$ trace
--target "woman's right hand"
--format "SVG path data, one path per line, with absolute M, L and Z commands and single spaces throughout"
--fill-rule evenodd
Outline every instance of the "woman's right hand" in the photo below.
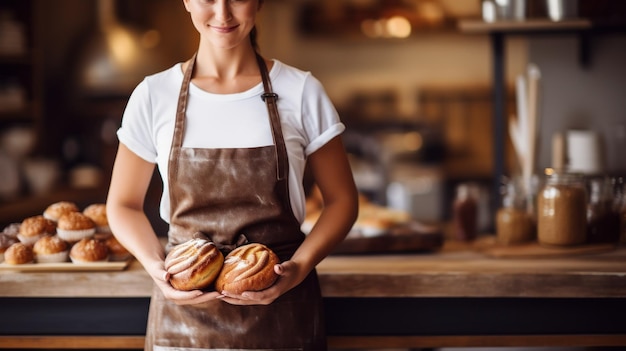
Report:
M 222 298 L 224 296 L 216 291 L 208 292 L 197 290 L 186 291 L 175 289 L 169 282 L 170 275 L 163 267 L 163 261 L 159 264 L 156 264 L 147 270 L 150 275 L 163 294 L 165 298 L 173 302 L 178 305 L 194 305 L 203 303 Z

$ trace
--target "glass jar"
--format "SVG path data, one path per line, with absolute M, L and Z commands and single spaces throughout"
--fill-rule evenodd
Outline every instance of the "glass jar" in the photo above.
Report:
M 514 178 L 504 184 L 503 188 L 502 205 L 498 210 L 496 216 L 496 237 L 498 244 L 506 246 L 520 244 L 529 242 L 535 240 L 535 224 L 533 218 L 533 214 L 529 212 L 529 207 L 526 202 L 528 198 L 524 189 Z
M 558 172 L 547 168 L 546 173 L 547 178 L 544 186 L 538 195 L 537 218 L 537 235 L 539 243 L 548 245 L 565 246 L 577 245 L 585 243 L 587 238 L 587 192 L 584 177 L 578 174 L 563 172 Z
M 617 244 L 620 240 L 620 219 L 618 194 L 614 193 L 613 184 L 610 178 L 593 178 L 588 180 L 589 196 L 589 200 L 587 214 L 588 228 L 587 241 L 591 243 L 612 243 Z
M 476 186 L 469 183 L 462 183 L 457 186 L 455 198 L 452 206 L 453 228 L 453 238 L 462 241 L 471 241 L 475 239 L 478 231 L 478 196 Z

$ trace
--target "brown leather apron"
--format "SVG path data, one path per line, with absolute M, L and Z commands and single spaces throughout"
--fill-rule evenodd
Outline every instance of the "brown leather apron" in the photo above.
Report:
M 260 242 L 273 249 L 282 261 L 288 260 L 305 238 L 293 213 L 289 199 L 287 154 L 276 105 L 277 95 L 272 92 L 265 62 L 257 55 L 265 92 L 262 96 L 266 103 L 270 117 L 274 145 L 250 148 L 208 149 L 183 148 L 182 143 L 189 88 L 196 57 L 195 54 L 185 72 L 180 94 L 169 162 L 169 181 L 171 208 L 168 248 L 185 241 L 200 233 L 210 238 L 226 254 L 236 247 L 247 242 Z M 179 306 L 165 299 L 157 287 L 153 291 L 147 329 L 146 350 L 316 350 L 326 350 L 326 344 L 320 290 L 316 273 L 314 270 L 303 282 L 267 306 L 237 306 L 218 300 L 199 305 Z

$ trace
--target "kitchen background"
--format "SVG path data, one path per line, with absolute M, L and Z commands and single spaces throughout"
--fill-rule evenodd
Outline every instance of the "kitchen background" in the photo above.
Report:
M 345 136 L 359 190 L 376 202 L 408 210 L 418 220 L 438 222 L 448 220 L 455 187 L 461 182 L 475 182 L 481 191 L 481 230 L 492 230 L 494 192 L 498 174 L 494 174 L 493 78 L 492 39 L 489 33 L 468 33 L 459 29 L 459 21 L 482 20 L 483 1 L 477 0 L 266 0 L 259 20 L 261 53 L 311 72 L 321 80 L 349 129 Z M 83 205 L 105 201 L 108 179 L 117 146 L 116 133 L 127 97 L 142 78 L 192 56 L 199 39 L 180 0 L 162 0 L 3 0 L 0 4 L 0 194 L 0 225 L 4 225 L 41 212 L 49 203 L 67 199 Z M 573 17 L 591 19 L 593 30 L 543 31 L 506 35 L 504 49 L 506 114 L 515 112 L 515 79 L 532 62 L 541 69 L 538 170 L 551 166 L 553 134 L 582 129 L 596 132 L 600 137 L 601 173 L 616 176 L 626 175 L 626 159 L 622 154 L 626 146 L 626 3 L 609 0 L 570 1 L 577 6 Z M 155 227 L 165 230 L 156 215 L 160 185 L 156 177 L 146 205 Z M 545 1 L 525 1 L 527 19 L 548 18 Z M 516 159 L 507 137 L 503 147 L 505 176 L 518 172 Z

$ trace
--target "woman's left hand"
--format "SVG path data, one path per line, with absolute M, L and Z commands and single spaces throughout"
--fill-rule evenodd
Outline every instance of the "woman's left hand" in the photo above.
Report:
M 286 261 L 274 266 L 275 273 L 279 276 L 275 283 L 270 287 L 261 291 L 246 291 L 239 295 L 232 294 L 225 292 L 221 292 L 223 296 L 221 299 L 226 302 L 235 305 L 267 305 L 271 303 L 283 294 L 299 284 L 303 280 L 306 275 L 300 272 L 300 268 L 294 261 Z

